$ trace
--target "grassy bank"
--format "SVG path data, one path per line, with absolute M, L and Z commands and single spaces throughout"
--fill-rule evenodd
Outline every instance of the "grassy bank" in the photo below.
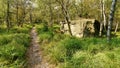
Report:
M 40 41 L 39 39 L 42 48 L 45 59 L 51 63 L 52 64 L 56 64 L 56 67 L 59 68 L 119 68 L 120 66 L 120 38 L 113 38 L 111 42 L 111 45 L 108 45 L 106 42 L 106 38 L 82 38 L 80 39 L 75 37 L 71 37 L 66 35 L 60 34 L 58 27 L 56 26 L 51 29 L 52 28 L 46 28 L 46 26 L 37 26 L 37 29 L 39 37 Z
M 22 27 L 14 27 L 9 30 L 10 31 L 6 30 L 7 29 L 3 26 L 1 26 L 2 28 L 0 30 L 0 68 L 24 68 L 26 65 L 26 61 L 25 56 L 26 50 L 29 45 L 30 41 L 29 31 L 30 31 L 31 26 L 27 26 L 27 25 L 21 28 Z

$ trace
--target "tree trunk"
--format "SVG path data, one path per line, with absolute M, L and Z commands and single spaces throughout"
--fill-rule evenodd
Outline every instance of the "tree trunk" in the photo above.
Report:
M 25 18 L 27 13 L 26 12 L 26 5 L 25 7 L 26 3 L 25 5 L 26 0 L 22 2 L 24 3 L 21 4 L 23 4 L 22 8 L 23 14 L 22 12 L 23 16 L 22 14 L 22 21 L 21 19 L 20 25 L 22 28 L 24 21 L 25 23 Z
M 33 16 L 32 14 L 33 10 L 33 6 L 31 2 L 29 5 L 29 16 L 30 22 L 33 26 Z M 33 0 L 28 0 L 31 1 Z
M 70 23 L 70 18 L 68 12 L 63 4 L 63 8 L 62 6 L 63 10 L 63 13 L 64 11 L 66 22 L 67 20 L 68 28 L 70 30 L 68 30 L 71 36 L 72 36 L 72 33 L 70 24 L 71 22 Z
M 72 33 L 70 23 L 71 23 L 69 14 L 67 8 L 67 6 L 65 5 L 63 0 L 61 2 L 57 0 L 55 1 L 59 2 L 60 6 L 61 5 L 64 16 L 68 26 L 68 30 L 70 35 L 72 36 Z M 69 0 L 66 2 L 68 3 Z
M 103 25 L 103 21 L 102 23 L 101 21 L 100 26 L 99 36 L 102 36 Z
M 18 14 L 19 15 L 18 13 L 19 9 L 18 5 L 18 1 L 16 1 L 16 18 L 17 18 L 16 22 L 18 25 L 19 26 L 20 25 L 19 20 Z
M 53 23 L 53 16 L 52 5 L 51 0 L 49 0 L 49 2 L 48 6 L 49 6 L 50 18 L 49 26 L 52 27 Z
M 104 22 L 103 20 L 104 26 L 105 32 L 106 30 L 106 25 L 107 23 L 106 18 L 105 7 L 105 0 L 102 1 L 103 7 L 102 5 L 103 9 L 102 7 L 103 12 L 103 16 Z
M 30 9 L 30 15 L 29 13 L 30 17 L 30 23 L 32 24 L 33 23 L 32 20 L 32 6 Z
M 118 0 L 112 0 L 111 11 L 110 12 L 108 25 L 107 38 L 107 42 L 110 43 L 111 39 L 111 32 L 112 26 L 114 15 L 116 5 L 117 1 Z
M 100 29 L 99 36 L 102 36 L 102 30 L 104 29 L 106 32 L 106 23 L 107 25 L 106 21 L 107 23 L 106 19 L 105 6 L 105 1 L 104 0 L 100 0 L 101 10 L 101 22 Z M 103 27 L 104 27 L 104 28 L 103 29 Z
M 103 24 L 103 4 L 102 0 L 100 0 L 100 6 L 101 12 L 100 16 L 101 14 L 100 21 L 101 21 L 100 26 L 99 36 L 102 36 Z
M 10 0 L 7 0 L 7 15 L 6 20 L 8 31 L 10 27 Z
M 116 21 L 115 33 L 116 34 L 118 27 L 119 23 L 117 22 Z

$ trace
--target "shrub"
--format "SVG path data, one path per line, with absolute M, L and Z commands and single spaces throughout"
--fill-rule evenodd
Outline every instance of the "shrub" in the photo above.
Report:
M 0 38 L 0 46 L 3 45 L 10 43 L 12 40 L 11 41 L 12 37 L 11 35 L 1 35 Z
M 41 33 L 39 36 L 40 39 L 39 40 L 43 42 L 47 42 L 51 41 L 53 37 L 53 33 L 51 32 L 44 32 L 46 33 Z
M 59 43 L 50 48 L 52 49 L 50 49 L 52 56 L 52 58 L 56 60 L 54 61 L 62 62 L 67 61 L 65 60 L 71 59 L 72 55 L 77 51 L 81 49 L 81 45 L 83 44 L 81 44 L 79 39 L 75 38 L 69 38 L 67 37 L 61 41 L 59 41 Z
M 73 53 L 75 53 L 75 51 L 80 50 L 82 48 L 82 44 L 79 39 L 75 38 L 66 38 L 66 39 L 62 41 L 60 45 L 61 45 L 62 47 L 63 45 L 66 50 L 66 55 L 68 56 L 72 56 Z
M 13 61 L 17 59 L 18 58 L 20 58 L 24 56 L 26 50 L 24 46 L 25 45 L 20 45 L 14 41 L 12 41 L 12 42 L 2 47 L 0 53 L 1 57 L 3 57 L 9 60 L 12 60 Z
M 18 44 L 25 45 L 23 46 L 28 47 L 30 43 L 30 36 L 26 34 L 20 33 L 22 34 L 15 34 L 13 38 L 13 40 L 15 40 Z
M 5 31 L 4 33 L 4 30 L 1 34 L 0 32 L 0 68 L 24 68 L 26 63 L 25 55 L 26 49 L 28 46 L 30 41 L 30 37 L 28 33 L 29 31 L 29 29 L 27 28 L 17 28 L 15 27 L 11 29 L 10 28 L 9 32 Z
M 62 35 L 59 33 L 55 33 L 54 30 L 59 28 L 56 28 L 52 29 L 54 28 L 47 29 L 42 26 L 43 27 L 37 27 L 37 31 L 40 31 L 38 32 L 40 40 L 40 41 L 45 42 L 43 41 L 47 41 L 43 44 L 41 44 L 43 48 L 43 50 L 47 56 L 47 57 L 50 56 L 50 60 L 52 60 L 54 64 L 55 62 L 58 68 L 118 68 L 120 67 L 119 62 L 120 64 L 120 44 L 119 46 L 120 41 L 119 38 L 113 38 L 111 42 L 111 45 L 108 45 L 106 40 L 106 38 L 84 38 L 80 39 L 73 37 L 68 36 L 66 35 Z M 45 43 L 48 42 L 50 43 Z
M 25 28 L 20 27 L 22 28 L 15 27 L 11 29 L 10 28 L 9 32 L 14 33 L 27 33 L 25 34 L 29 33 L 29 29 L 25 27 Z
M 51 55 L 50 54 L 52 61 L 53 61 L 57 63 L 58 62 L 64 62 L 66 60 L 67 56 L 66 55 L 65 48 L 59 45 L 57 45 L 55 46 L 50 49 Z
M 81 68 L 79 67 L 83 68 L 86 63 L 87 63 L 90 58 L 90 55 L 88 53 L 80 51 L 78 51 L 74 54 L 73 55 L 73 56 L 70 62 L 73 66 L 73 68 Z M 69 65 L 68 64 L 68 66 L 69 66 Z M 86 64 L 86 66 L 87 66 L 87 65 Z

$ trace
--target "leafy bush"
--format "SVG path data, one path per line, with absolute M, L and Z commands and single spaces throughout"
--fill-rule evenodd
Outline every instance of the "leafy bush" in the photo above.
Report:
M 73 53 L 75 53 L 75 51 L 80 50 L 82 48 L 82 44 L 79 39 L 75 38 L 67 38 L 61 42 L 60 43 L 61 46 L 65 46 L 64 47 L 66 50 L 66 55 L 68 56 L 72 56 Z
M 19 44 L 15 42 L 15 40 L 12 41 L 12 42 L 8 44 L 3 46 L 1 49 L 0 53 L 1 57 L 3 57 L 9 60 L 13 61 L 17 59 L 18 58 L 20 58 L 24 56 L 26 49 L 24 46 L 25 45 L 19 45 Z
M 54 34 L 53 39 L 53 41 L 59 42 L 61 39 L 63 40 L 68 37 L 70 36 L 58 34 Z
M 11 40 L 12 36 L 10 35 L 1 35 L 0 38 L 0 46 L 3 45 L 7 44 L 13 40 Z
M 13 40 L 15 40 L 18 44 L 25 45 L 23 46 L 28 47 L 30 42 L 30 38 L 28 34 L 21 34 L 23 33 L 14 35 Z
M 59 68 L 118 68 L 120 67 L 119 62 L 120 64 L 120 47 L 119 42 L 120 44 L 120 39 L 118 38 L 113 38 L 111 42 L 111 45 L 107 44 L 106 42 L 106 38 L 84 38 L 78 39 L 80 38 L 71 37 L 66 35 L 62 35 L 59 33 L 54 33 L 55 29 L 51 29 L 47 31 L 43 31 L 42 28 L 39 28 L 39 33 L 40 41 L 44 42 L 47 38 L 47 42 L 49 41 L 49 43 L 48 43 L 41 44 L 41 45 L 43 49 L 44 54 L 50 57 L 49 61 L 50 60 L 52 60 L 53 63 Z
M 27 33 L 25 34 L 29 33 L 29 29 L 25 27 L 24 28 L 20 27 L 22 28 L 16 27 L 12 28 L 9 30 L 9 32 L 14 33 Z
M 49 51 L 51 52 L 52 59 L 56 62 L 63 62 L 67 60 L 71 59 L 72 55 L 77 51 L 81 49 L 82 45 L 80 42 L 80 40 L 76 38 L 71 38 L 67 37 L 62 40 L 58 42 L 60 43 L 54 44 L 56 45 L 50 44 L 53 45 Z
M 46 33 L 42 33 L 39 35 L 40 41 L 46 42 L 46 43 L 50 41 L 50 39 L 51 41 L 53 37 L 53 33 L 51 32 L 44 32 Z
M 26 50 L 26 49 L 29 45 L 30 39 L 29 33 L 28 35 L 29 29 L 27 28 L 13 28 L 8 31 L 10 32 L 4 32 L 0 33 L 0 68 L 24 68 L 26 64 L 25 54 Z
M 74 54 L 73 55 L 73 56 L 70 62 L 73 66 L 73 68 L 78 68 L 84 66 L 85 63 L 87 63 L 90 58 L 90 55 L 88 53 L 80 51 L 78 51 Z M 69 65 L 68 64 L 68 66 L 69 66 Z M 88 65 L 86 65 L 86 66 L 87 66 Z

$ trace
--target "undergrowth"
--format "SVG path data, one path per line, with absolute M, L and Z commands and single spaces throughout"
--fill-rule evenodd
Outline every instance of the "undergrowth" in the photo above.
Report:
M 42 27 L 37 26 L 38 36 L 39 34 L 40 43 L 44 53 L 44 55 L 51 64 L 56 64 L 56 67 L 61 68 L 119 68 L 120 66 L 120 39 L 118 38 L 113 38 L 111 42 L 111 45 L 108 45 L 106 42 L 106 38 L 81 38 L 71 37 L 67 35 L 62 34 L 60 33 L 58 28 L 54 27 L 46 30 L 43 29 L 46 29 L 46 26 L 42 26 Z M 59 32 L 56 32 L 57 31 Z
M 25 26 L 25 27 L 20 28 L 22 27 L 17 28 L 19 27 L 14 27 L 9 30 L 9 31 L 4 28 L 1 28 L 0 31 L 0 68 L 25 68 L 26 66 L 26 62 L 25 55 L 27 48 L 29 45 L 30 39 L 29 32 L 31 27 L 30 26 L 28 27 Z

